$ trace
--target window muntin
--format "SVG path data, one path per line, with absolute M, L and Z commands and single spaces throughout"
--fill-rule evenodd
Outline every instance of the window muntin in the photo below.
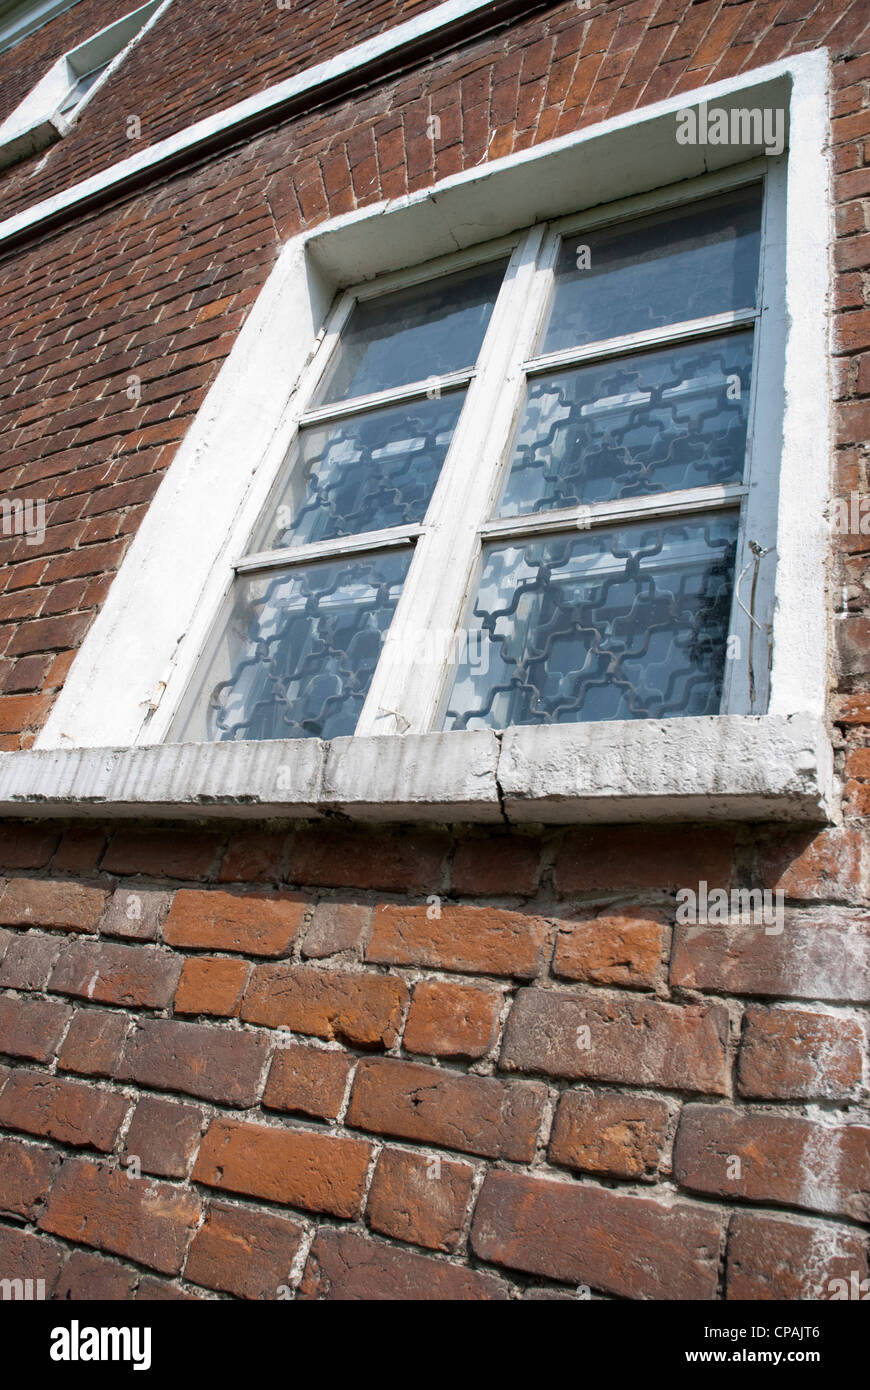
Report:
M 752 620 L 733 583 L 744 579 L 755 523 L 746 529 L 750 488 L 742 466 L 752 455 L 752 339 L 759 317 L 758 272 L 762 195 L 757 173 L 753 184 L 687 205 L 623 221 L 597 233 L 601 246 L 628 245 L 647 226 L 678 228 L 682 215 L 693 229 L 688 253 L 696 292 L 682 295 L 687 273 L 676 276 L 684 312 L 694 313 L 701 302 L 710 314 L 685 320 L 662 311 L 653 326 L 620 336 L 605 323 L 603 341 L 588 342 L 589 317 L 577 319 L 575 287 L 559 274 L 569 249 L 577 267 L 577 245 L 595 246 L 588 228 L 535 227 L 516 242 L 495 312 L 471 305 L 484 330 L 479 367 L 452 370 L 458 357 L 436 356 L 446 375 L 405 383 L 392 347 L 379 345 L 370 324 L 391 327 L 386 293 L 378 304 L 377 285 L 360 291 L 361 331 L 348 351 L 338 331 L 354 320 L 347 296 L 321 349 L 297 423 L 300 431 L 407 402 L 447 400 L 454 389 L 469 387 L 471 395 L 450 440 L 425 524 L 408 521 L 356 535 L 340 520 L 328 522 L 335 539 L 317 540 L 301 519 L 331 511 L 306 486 L 305 470 L 287 466 L 237 572 L 365 549 L 407 546 L 411 557 L 388 637 L 355 733 L 526 722 L 761 711 L 766 705 L 766 676 L 736 673 L 731 648 L 735 632 L 752 642 L 751 620 L 763 632 L 772 586 L 767 575 Z M 585 532 L 565 573 L 546 560 L 569 629 L 573 572 L 596 530 L 643 520 L 690 524 L 698 513 L 702 533 L 721 537 L 705 562 L 675 562 L 658 607 L 670 605 L 669 628 L 661 617 L 655 645 L 659 684 L 639 670 L 644 645 L 625 631 L 626 615 L 603 613 L 609 625 L 593 656 L 622 671 L 635 694 L 603 697 L 601 675 L 590 685 L 590 652 L 569 662 L 562 631 L 552 672 L 542 671 L 536 642 L 544 618 L 524 625 L 539 680 L 537 703 L 500 691 L 496 702 L 480 698 L 483 670 L 463 665 L 461 635 L 479 635 L 491 610 L 479 598 L 481 577 L 500 552 L 502 573 L 527 594 L 529 543 L 581 527 Z M 561 397 L 549 406 L 563 422 L 561 459 L 535 452 L 537 424 L 528 405 L 549 392 Z M 426 334 L 425 314 L 414 313 L 413 297 L 426 301 L 425 271 L 415 270 L 393 342 Z M 415 659 L 422 635 L 444 636 L 445 623 L 457 640 L 446 645 L 456 659 L 436 666 Z M 562 344 L 571 322 L 578 341 L 543 352 L 561 295 L 575 304 L 562 318 Z M 643 265 L 653 303 L 656 262 L 674 279 L 659 232 Z M 572 409 L 587 432 L 583 449 L 564 448 Z M 169 737 L 183 737 L 195 698 L 190 687 Z M 355 392 L 360 384 L 376 388 L 370 396 L 323 401 L 339 392 L 336 383 Z M 715 263 L 709 286 L 696 266 L 705 246 Z M 517 441 L 525 444 L 525 478 L 517 490 Z M 622 462 L 610 475 L 601 461 L 602 446 Z M 316 494 L 324 471 L 321 462 L 307 474 Z M 449 306 L 449 276 L 441 274 L 437 292 Z M 516 632 L 505 651 L 516 662 L 521 643 Z M 686 608 L 686 583 L 695 584 L 696 609 Z M 274 518 L 282 505 L 290 526 L 281 529 Z M 669 657 L 660 650 L 666 631 L 673 647 Z M 368 482 L 378 489 L 369 449 Z M 486 659 L 502 660 L 497 642 Z M 375 507 L 365 525 L 384 519 Z M 567 699 L 565 681 L 580 682 Z M 423 354 L 413 375 L 430 364 Z M 206 737 L 253 736 L 223 732 Z

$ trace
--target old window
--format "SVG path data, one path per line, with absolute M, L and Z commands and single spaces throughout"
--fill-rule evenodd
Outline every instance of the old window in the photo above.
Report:
M 233 587 L 170 733 L 172 741 L 330 737 L 392 729 L 398 732 L 762 712 L 766 706 L 774 548 L 776 461 L 751 449 L 759 390 L 756 346 L 764 296 L 761 280 L 764 185 L 756 178 L 712 196 L 675 204 L 672 193 L 641 216 L 596 215 L 532 229 L 506 243 L 344 293 L 302 387 L 286 460 L 252 537 L 235 562 Z

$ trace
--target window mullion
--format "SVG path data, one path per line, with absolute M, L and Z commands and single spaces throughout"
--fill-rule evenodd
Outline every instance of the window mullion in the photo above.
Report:
M 388 642 L 391 659 L 379 662 L 356 731 L 360 735 L 429 730 L 446 677 L 440 639 L 448 640 L 460 618 L 479 547 L 479 527 L 489 508 L 500 463 L 503 415 L 514 415 L 523 378 L 520 365 L 532 345 L 534 293 L 539 276 L 538 259 L 544 228 L 538 225 L 523 238 L 514 251 L 491 320 L 465 406 L 441 472 L 392 623 Z

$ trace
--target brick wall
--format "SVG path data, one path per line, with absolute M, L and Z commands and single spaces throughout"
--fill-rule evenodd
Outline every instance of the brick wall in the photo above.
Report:
M 845 831 L 784 839 L 749 829 L 581 830 L 507 836 L 435 829 L 382 832 L 300 825 L 268 830 L 6 825 L 0 850 L 7 875 L 0 900 L 0 1208 L 0 1267 L 47 1280 L 57 1297 L 182 1297 L 217 1291 L 244 1298 L 309 1297 L 537 1298 L 570 1293 L 675 1299 L 830 1297 L 829 1280 L 867 1274 L 863 1226 L 870 1217 L 870 1125 L 860 1112 L 870 979 L 870 919 L 856 838 Z M 674 887 L 686 879 L 784 888 L 789 900 L 783 931 L 674 925 Z
M 58 1297 L 301 1296 L 556 1297 L 577 1292 L 640 1298 L 816 1298 L 855 1269 L 865 1278 L 870 1169 L 865 1050 L 870 981 L 870 538 L 833 536 L 831 718 L 845 792 L 843 824 L 820 833 L 757 825 L 482 833 L 463 828 L 231 827 L 14 824 L 0 825 L 0 1270 L 48 1280 Z M 652 101 L 811 47 L 826 46 L 834 64 L 836 492 L 866 495 L 870 383 L 870 173 L 867 168 L 869 55 L 866 6 L 846 0 L 635 1 L 594 6 L 550 5 L 256 136 L 0 251 L 0 492 L 48 501 L 45 543 L 0 537 L 0 748 L 30 746 L 150 500 L 285 240 L 303 227 Z M 159 88 L 150 140 L 312 61 L 304 55 L 220 66 L 216 43 L 184 68 L 185 93 Z M 677 925 L 674 889 L 701 881 L 784 892 L 784 932 Z M 118 158 L 117 129 L 93 144 L 81 133 L 3 179 L 9 213 Z M 323 56 L 362 35 L 323 17 L 397 23 L 416 7 L 321 6 Z M 122 79 L 149 101 L 131 62 L 100 118 L 130 113 Z M 275 56 L 275 41 L 252 20 L 249 41 Z M 430 114 L 442 117 L 438 144 L 424 136 Z M 125 395 L 130 372 L 142 379 L 140 402 Z M 195 1 L 205 26 L 224 8 Z M 69 18 L 109 10 L 83 0 Z

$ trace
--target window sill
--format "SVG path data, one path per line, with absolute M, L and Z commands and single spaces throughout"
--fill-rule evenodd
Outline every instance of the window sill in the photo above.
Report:
M 757 819 L 819 823 L 833 821 L 836 806 L 831 744 L 823 723 L 810 715 L 694 718 L 512 728 L 500 734 L 470 731 L 335 739 L 71 749 L 37 749 L 0 754 L 0 814 L 30 817 L 313 818 L 341 815 L 359 821 L 457 821 L 507 824 Z

